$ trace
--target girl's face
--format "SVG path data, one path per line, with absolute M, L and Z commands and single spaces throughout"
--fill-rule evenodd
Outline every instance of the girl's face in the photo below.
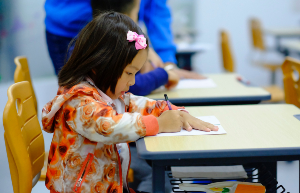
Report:
M 147 59 L 148 54 L 148 50 L 146 49 L 141 49 L 134 58 L 131 64 L 127 65 L 117 83 L 115 90 L 115 94 L 113 94 L 109 88 L 106 92 L 106 94 L 113 100 L 117 99 L 120 95 L 122 95 L 129 90 L 129 87 L 135 84 L 135 77 L 136 73 L 140 70 L 146 61 Z

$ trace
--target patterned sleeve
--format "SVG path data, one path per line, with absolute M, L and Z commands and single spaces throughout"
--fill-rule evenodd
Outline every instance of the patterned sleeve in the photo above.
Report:
M 152 99 L 146 98 L 148 97 L 137 96 L 130 93 L 126 94 L 126 95 L 129 99 L 129 105 L 128 112 L 136 112 L 140 113 L 144 116 L 152 115 L 156 117 L 159 117 L 164 111 L 169 110 L 168 106 L 166 101 L 160 100 L 157 101 Z M 184 109 L 184 107 L 178 107 L 174 105 L 171 104 L 172 110 L 175 110 Z
M 104 102 L 100 102 L 95 100 L 91 97 L 84 97 L 79 99 L 74 99 L 63 108 L 64 112 L 64 118 L 68 126 L 71 129 L 92 141 L 105 143 L 106 144 L 111 144 L 127 142 L 134 141 L 141 137 L 146 136 L 146 127 L 145 122 L 150 122 L 157 119 L 153 116 L 142 116 L 139 112 L 133 113 L 129 113 L 119 114 Z

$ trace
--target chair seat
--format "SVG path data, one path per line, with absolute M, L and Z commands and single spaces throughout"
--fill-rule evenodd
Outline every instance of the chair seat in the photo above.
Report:
M 284 60 L 284 56 L 276 52 L 272 51 L 264 51 L 254 50 L 253 53 L 252 60 L 253 64 L 261 66 L 268 69 L 268 70 L 275 71 L 280 68 Z
M 270 85 L 272 86 L 264 87 L 265 91 L 266 89 L 271 95 L 271 100 L 265 102 L 283 102 L 284 100 L 284 93 L 283 89 L 279 87 L 276 85 Z
M 263 67 L 269 69 L 267 70 L 275 71 L 281 68 L 281 64 L 277 63 L 279 64 L 264 63 L 262 63 L 262 65 Z

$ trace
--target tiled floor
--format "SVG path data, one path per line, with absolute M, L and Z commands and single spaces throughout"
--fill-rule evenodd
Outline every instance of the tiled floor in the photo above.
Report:
M 0 128 L 0 138 L 2 138 L 0 141 L 0 192 L 3 193 L 13 193 L 8 163 L 6 155 L 5 144 L 3 138 L 4 131 L 2 121 L 2 113 L 7 100 L 7 94 L 6 96 L 7 89 L 12 83 L 0 84 L 0 117 L 1 121 Z M 288 192 L 295 193 L 299 192 L 299 165 L 297 160 L 293 162 L 278 162 L 278 175 L 277 179 L 286 189 Z M 46 78 L 33 80 L 34 87 L 37 97 L 39 110 L 38 114 L 40 119 L 42 106 L 55 97 L 55 95 L 58 87 L 56 77 L 50 77 Z M 38 193 L 49 192 L 45 187 L 43 182 L 39 182 L 33 189 L 32 193 Z M 52 135 L 44 132 L 43 131 L 45 143 L 45 150 L 49 150 L 50 145 L 52 137 Z

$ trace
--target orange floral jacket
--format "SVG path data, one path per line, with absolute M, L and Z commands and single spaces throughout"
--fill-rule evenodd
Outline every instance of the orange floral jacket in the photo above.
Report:
M 149 135 L 157 135 L 159 127 L 156 118 L 163 112 L 168 109 L 166 101 L 157 101 L 127 93 L 119 98 L 125 103 L 125 113 L 119 115 L 113 108 L 105 102 L 95 87 L 86 82 L 83 82 L 68 89 L 64 87 L 60 87 L 55 98 L 44 106 L 42 113 L 42 119 L 43 129 L 47 132 L 54 133 L 49 153 L 47 171 L 45 184 L 47 188 L 53 192 L 69 193 L 70 192 L 95 193 L 108 192 L 119 193 L 123 192 L 123 187 L 127 188 L 127 174 L 130 163 L 130 151 L 127 143 Z M 173 110 L 179 108 L 172 105 Z

